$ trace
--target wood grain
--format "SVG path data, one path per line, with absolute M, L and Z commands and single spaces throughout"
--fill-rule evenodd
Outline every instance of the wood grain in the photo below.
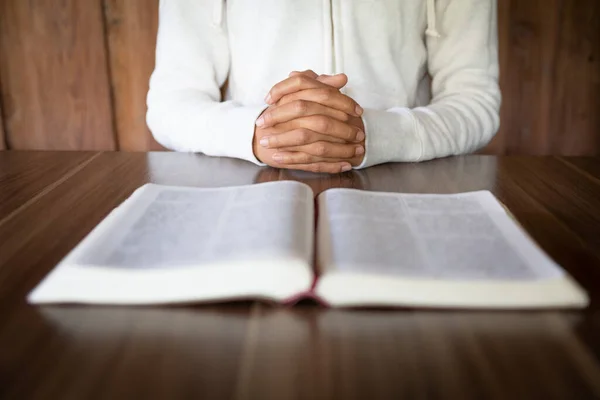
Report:
M 0 203 L 0 224 L 16 210 L 24 206 L 31 200 L 36 198 L 60 182 L 72 173 L 85 165 L 96 153 L 78 152 L 51 153 L 47 152 L 26 152 L 12 151 L 3 153 L 0 157 Z
M 110 150 L 115 149 L 113 131 L 101 5 L 99 0 L 82 1 L 78 0 L 40 1 L 2 0 L 0 4 L 0 75 L 2 82 L 2 102 L 7 139 L 13 149 L 49 149 L 72 150 L 79 149 Z
M 505 143 L 507 153 L 525 152 L 529 154 L 546 154 L 550 149 L 548 138 L 549 127 L 551 87 L 556 49 L 556 32 L 559 22 L 561 0 L 534 0 L 525 2 L 510 0 L 509 21 L 505 21 L 508 25 L 507 45 L 508 50 L 503 61 L 505 78 L 501 88 L 505 96 L 502 124 L 508 138 Z
M 158 0 L 104 0 L 109 49 L 109 56 L 111 68 L 111 86 L 113 95 L 118 145 L 120 150 L 139 151 L 158 150 L 163 148 L 153 138 L 146 124 L 146 97 L 150 76 L 154 68 L 156 39 L 158 26 Z
M 523 186 L 534 199 L 550 211 L 567 226 L 574 230 L 580 235 L 580 239 L 584 240 L 597 250 L 600 256 L 600 237 L 597 233 L 600 225 L 600 216 L 598 208 L 600 197 L 598 191 L 598 181 L 585 176 L 579 175 L 553 158 L 514 158 L 505 165 L 511 175 L 519 174 L 519 185 Z M 572 184 L 574 179 L 577 184 Z
M 420 164 L 389 164 L 333 176 L 261 168 L 243 161 L 172 153 L 100 153 L 81 167 L 64 153 L 0 153 L 0 168 L 24 179 L 21 200 L 28 204 L 0 226 L 0 398 L 110 398 L 167 397 L 260 399 L 303 398 L 385 399 L 390 398 L 600 398 L 600 260 L 595 227 L 600 216 L 600 182 L 594 174 L 600 170 L 599 158 L 511 157 L 471 156 L 442 159 Z M 331 187 L 350 187 L 376 191 L 444 193 L 487 189 L 500 199 L 544 250 L 565 268 L 591 293 L 592 305 L 588 310 L 563 312 L 485 312 L 398 310 L 328 310 L 306 302 L 290 309 L 249 302 L 188 307 L 29 307 L 24 297 L 55 264 L 106 215 L 140 185 L 148 182 L 187 186 L 210 187 L 256 183 L 276 180 L 298 180 L 311 185 L 316 194 Z M 76 171 L 39 197 L 39 188 L 63 170 Z M 15 184 L 14 180 L 0 179 L 0 194 Z M 37 196 L 36 200 L 27 202 L 26 196 Z
M 554 77 L 551 85 L 549 125 L 548 130 L 550 146 L 549 154 L 576 155 L 597 155 L 600 151 L 600 76 L 600 2 L 596 0 L 564 1 L 560 10 L 561 22 L 557 29 L 558 40 L 554 68 Z
M 489 154 L 500 155 L 505 154 L 506 143 L 506 137 L 508 133 L 505 124 L 510 118 L 511 112 L 510 103 L 512 99 L 508 95 L 508 90 L 509 82 L 518 78 L 509 73 L 510 68 L 509 59 L 511 49 L 510 40 L 511 0 L 499 0 L 497 3 L 498 8 L 497 12 L 498 20 L 498 51 L 500 74 L 500 80 L 499 82 L 502 95 L 502 101 L 500 113 L 500 128 L 490 143 L 479 152 L 482 154 Z
M 581 172 L 585 175 L 590 176 L 600 181 L 600 165 L 596 162 L 596 158 L 590 157 L 589 158 L 579 157 L 575 158 L 571 157 L 572 158 L 558 158 L 556 159 L 568 165 L 573 167 L 577 170 Z
M 2 115 L 2 111 L 1 102 L 0 103 L 0 150 L 4 150 L 8 148 L 7 147 L 4 130 L 4 123 Z M 1 92 L 1 81 L 0 83 L 0 94 Z
M 503 96 L 500 131 L 484 152 L 498 154 L 598 155 L 600 151 L 600 115 L 597 111 L 600 107 L 600 41 L 597 36 L 600 31 L 600 2 L 593 0 L 570 1 L 566 0 L 500 0 L 498 4 L 499 10 L 499 44 L 501 75 L 500 83 Z

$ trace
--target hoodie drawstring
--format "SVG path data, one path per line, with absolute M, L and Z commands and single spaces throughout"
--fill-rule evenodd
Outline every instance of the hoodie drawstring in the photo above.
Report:
M 436 25 L 436 19 L 435 0 L 427 0 L 427 27 L 426 34 L 427 36 L 439 38 L 441 36 L 437 30 Z
M 224 7 L 225 0 L 214 0 L 212 20 L 212 27 L 219 30 L 222 30 Z

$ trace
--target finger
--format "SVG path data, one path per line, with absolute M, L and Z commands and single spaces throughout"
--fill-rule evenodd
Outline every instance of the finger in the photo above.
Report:
M 340 89 L 344 87 L 348 82 L 348 78 L 347 75 L 343 74 L 331 75 L 321 75 L 316 78 L 318 81 L 330 86 Z
M 307 153 L 303 152 L 289 151 L 278 151 L 272 155 L 273 161 L 277 163 L 282 165 L 299 164 L 306 164 L 322 162 L 346 162 L 350 163 L 349 159 L 341 158 L 332 158 L 322 157 Z
M 342 111 L 350 115 L 356 116 L 358 117 L 362 115 L 363 111 L 362 107 L 352 98 L 339 92 L 339 91 L 328 88 L 313 88 L 303 90 L 283 96 L 276 104 L 281 105 L 302 100 L 314 102 L 322 105 Z
M 310 77 L 308 78 L 316 79 L 318 78 L 318 74 L 314 72 L 315 71 L 308 69 L 310 70 L 300 71 L 293 71 L 289 74 L 289 78 L 290 77 L 298 75 L 304 75 Z
M 349 120 L 349 116 L 345 112 L 317 103 L 304 100 L 297 100 L 289 103 L 274 107 L 270 107 L 256 120 L 256 124 L 258 127 L 265 128 L 290 121 L 300 117 L 316 115 L 324 115 L 344 122 Z
M 332 89 L 331 87 L 317 80 L 302 74 L 297 74 L 286 79 L 278 83 L 270 90 L 265 99 L 266 104 L 275 104 L 279 99 L 287 94 L 293 93 L 301 90 L 313 88 L 325 88 Z
M 330 136 L 350 142 L 360 142 L 365 139 L 365 135 L 360 128 L 349 124 L 326 116 L 318 115 L 303 117 L 293 120 L 288 124 L 294 129 L 304 128 L 324 135 Z
M 336 162 L 332 163 L 324 162 L 317 162 L 319 163 L 301 164 L 294 164 L 282 166 L 282 168 L 307 171 L 317 173 L 324 173 L 335 174 L 349 171 L 353 168 L 349 163 L 345 162 Z
M 365 150 L 362 145 L 342 143 L 333 143 L 325 141 L 318 141 L 307 145 L 286 147 L 287 148 L 278 148 L 279 152 L 297 152 L 306 153 L 324 159 L 345 159 L 347 160 L 360 155 L 364 154 Z
M 262 137 L 259 141 L 260 145 L 266 148 L 279 148 L 299 146 L 305 145 L 321 141 L 328 141 L 334 143 L 346 143 L 344 140 L 330 136 L 321 134 L 307 129 L 299 128 L 301 129 L 295 129 L 279 134 Z
M 317 75 L 313 70 L 307 70 L 305 71 L 294 71 L 289 74 L 290 77 L 300 75 L 304 75 L 308 77 L 316 80 L 325 84 L 333 87 L 339 89 L 343 88 L 348 82 L 348 78 L 346 74 L 326 75 L 327 74 Z

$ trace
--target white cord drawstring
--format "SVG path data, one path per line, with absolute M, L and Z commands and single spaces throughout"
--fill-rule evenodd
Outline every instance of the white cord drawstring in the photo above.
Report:
M 212 21 L 212 27 L 216 29 L 220 30 L 222 29 L 223 19 L 223 12 L 225 0 L 214 0 L 213 12 Z
M 427 0 L 427 27 L 426 34 L 427 36 L 439 38 L 441 36 L 437 30 L 436 25 L 436 19 L 435 0 Z

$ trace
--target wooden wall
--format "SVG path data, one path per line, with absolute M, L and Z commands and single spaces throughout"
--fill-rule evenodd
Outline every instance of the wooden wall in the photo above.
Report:
M 150 135 L 145 123 L 145 98 L 148 87 L 148 80 L 154 65 L 154 51 L 158 21 L 158 0 L 0 0 L 0 80 L 3 84 L 0 100 L 3 108 L 6 143 L 10 149 L 39 149 L 148 150 L 161 148 Z
M 148 81 L 154 67 L 156 36 L 158 25 L 158 0 L 105 0 L 105 10 L 113 94 L 116 137 L 119 148 L 123 150 L 133 151 L 140 150 L 156 150 L 162 148 L 153 139 L 149 132 L 145 122 L 146 108 L 146 95 L 148 88 Z
M 100 2 L 73 0 L 39 0 L 35 1 L 1 0 L 0 5 L 0 78 L 2 82 L 2 101 L 7 143 L 11 149 L 93 149 L 110 150 L 116 148 L 113 131 L 109 75 L 107 68 L 107 55 L 105 46 L 103 11 Z
M 153 68 L 157 21 L 158 0 L 0 0 L 0 150 L 5 144 L 11 149 L 79 149 L 144 151 L 161 148 L 152 138 L 145 124 L 145 99 L 149 77 Z M 501 83 L 504 99 L 501 115 L 502 130 L 484 152 L 498 154 L 554 154 L 581 155 L 600 154 L 600 0 L 499 0 L 499 32 L 501 63 Z
M 504 99 L 501 114 L 501 130 L 488 148 L 489 152 L 500 153 L 585 155 L 600 154 L 600 0 L 498 0 L 501 84 Z
M 2 114 L 2 108 L 0 105 L 0 150 L 4 150 L 6 149 L 6 145 L 4 131 L 4 124 Z M 0 83 L 0 89 L 1 87 L 1 81 Z

